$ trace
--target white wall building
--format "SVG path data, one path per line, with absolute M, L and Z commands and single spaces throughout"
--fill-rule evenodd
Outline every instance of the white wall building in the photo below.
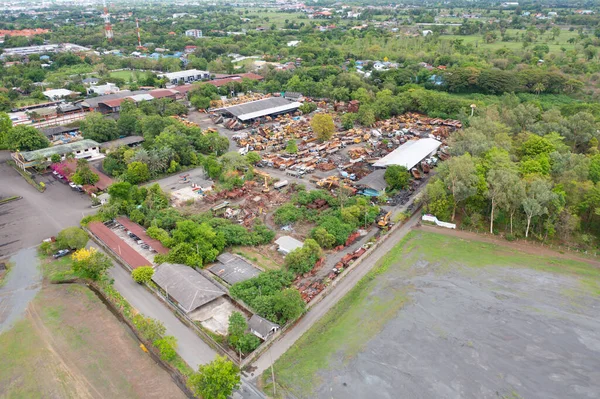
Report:
M 190 37 L 198 38 L 202 38 L 203 36 L 202 30 L 196 29 L 185 30 L 185 36 Z
M 65 89 L 51 89 L 46 91 L 45 92 L 44 90 L 43 95 L 53 101 L 59 100 L 59 99 L 71 96 L 72 95 L 76 93 L 72 91 Z
M 87 89 L 87 91 L 88 95 L 95 94 L 99 96 L 107 95 L 116 93 L 120 91 L 119 87 L 115 86 L 117 85 L 113 83 L 107 83 L 103 85 L 91 86 Z
M 210 78 L 210 74 L 208 71 L 204 71 L 193 69 L 187 70 L 176 72 L 161 74 L 158 75 L 159 79 L 164 77 L 168 79 L 170 83 L 174 85 L 192 82 Z

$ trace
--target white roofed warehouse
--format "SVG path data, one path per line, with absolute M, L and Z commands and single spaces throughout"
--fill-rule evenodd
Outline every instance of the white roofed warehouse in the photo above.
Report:
M 269 116 L 272 117 L 283 114 L 295 112 L 300 107 L 301 103 L 287 100 L 287 99 L 280 97 L 272 97 L 268 98 L 249 102 L 242 104 L 222 108 L 218 110 L 224 117 L 235 117 L 241 122 L 249 122 L 260 118 Z
M 373 166 L 377 168 L 386 168 L 391 165 L 397 165 L 404 166 L 408 170 L 412 169 L 423 160 L 433 155 L 442 144 L 440 141 L 430 138 L 425 138 L 417 140 L 412 140 L 408 141 L 387 155 L 375 162 Z

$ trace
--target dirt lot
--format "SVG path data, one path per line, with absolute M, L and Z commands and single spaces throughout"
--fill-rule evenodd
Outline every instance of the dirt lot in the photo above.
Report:
M 597 332 L 600 328 L 600 268 L 571 260 L 525 254 L 489 243 L 473 241 L 422 231 L 412 233 L 383 259 L 378 268 L 364 279 L 275 364 L 276 377 L 289 397 L 352 398 L 600 398 L 600 339 Z M 263 376 L 268 382 L 270 370 Z
M 0 336 L 0 397 L 93 398 L 181 398 L 185 397 L 166 372 L 139 348 L 137 341 L 90 290 L 80 285 L 49 285 L 42 290 L 28 308 L 25 319 L 20 321 L 10 330 Z

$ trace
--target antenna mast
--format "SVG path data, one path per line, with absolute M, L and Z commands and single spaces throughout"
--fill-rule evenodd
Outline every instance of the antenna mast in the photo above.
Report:
M 138 40 L 138 48 L 142 48 L 140 34 L 140 32 L 138 18 L 136 18 L 136 28 Z
M 103 0 L 103 12 L 102 17 L 104 21 L 105 27 L 104 25 L 106 39 L 110 42 L 112 42 L 113 36 L 113 32 L 112 27 L 110 21 L 110 17 L 106 3 L 106 0 Z

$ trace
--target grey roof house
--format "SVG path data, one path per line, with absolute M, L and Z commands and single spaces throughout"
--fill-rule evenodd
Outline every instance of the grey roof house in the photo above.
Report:
M 278 245 L 278 251 L 283 254 L 286 255 L 294 250 L 303 246 L 302 242 L 290 236 L 283 236 L 279 238 L 274 243 Z
M 249 321 L 248 325 L 252 333 L 263 340 L 265 340 L 279 329 L 281 327 L 277 324 L 273 323 L 266 319 L 256 314 L 254 314 Z
M 178 264 L 163 263 L 156 269 L 152 279 L 155 283 L 167 293 L 168 297 L 175 300 L 184 312 L 189 313 L 210 302 L 226 294 L 221 288 L 189 266 Z

